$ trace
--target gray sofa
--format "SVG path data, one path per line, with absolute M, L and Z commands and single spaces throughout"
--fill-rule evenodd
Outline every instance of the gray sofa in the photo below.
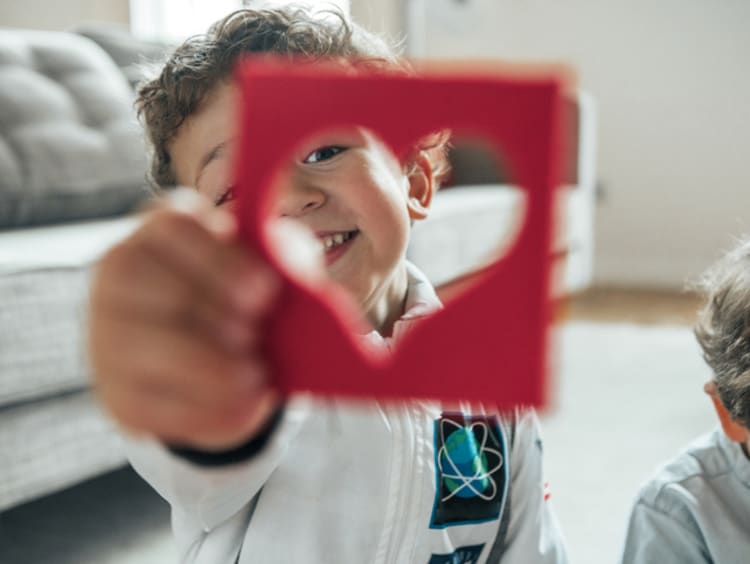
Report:
M 128 219 L 109 219 L 128 213 L 149 195 L 144 186 L 145 154 L 141 131 L 132 110 L 133 90 L 123 69 L 134 68 L 139 42 L 133 41 L 132 62 L 121 52 L 121 69 L 103 47 L 80 34 L 0 29 L 0 510 L 124 464 L 112 424 L 101 414 L 89 391 L 83 352 L 84 305 L 91 263 L 99 252 L 127 231 Z M 122 33 L 102 27 L 99 38 L 115 41 Z
M 133 89 L 142 55 L 154 58 L 165 46 L 135 41 L 122 31 L 89 27 L 74 34 L 0 29 L 0 511 L 125 464 L 116 428 L 93 400 L 84 351 L 86 297 L 92 266 L 108 247 L 128 234 L 138 223 L 129 213 L 149 196 L 144 184 L 146 164 L 143 141 L 132 110 Z M 510 233 L 520 200 L 512 188 L 495 184 L 454 188 L 437 195 L 433 217 L 415 230 L 410 256 L 437 283 L 443 284 L 482 266 L 501 235 Z M 591 279 L 593 199 L 593 115 L 589 101 L 582 97 L 574 102 L 581 128 L 576 145 L 576 171 L 561 201 L 560 214 L 566 218 L 558 243 L 567 253 L 563 276 L 565 292 L 582 289 Z

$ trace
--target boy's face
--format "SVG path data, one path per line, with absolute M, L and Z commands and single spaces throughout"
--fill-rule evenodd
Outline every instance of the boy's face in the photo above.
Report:
M 402 306 L 406 282 L 404 262 L 411 220 L 425 217 L 432 192 L 432 178 L 426 165 L 417 166 L 418 173 L 407 177 L 396 158 L 370 134 L 358 127 L 320 135 L 297 150 L 278 180 L 275 203 L 278 216 L 293 219 L 311 230 L 321 243 L 328 275 L 352 294 L 377 329 Z M 232 197 L 232 160 L 238 141 L 235 113 L 238 94 L 234 86 L 223 84 L 216 88 L 204 105 L 181 126 L 170 148 L 175 175 L 181 184 L 192 186 L 219 205 L 229 202 Z

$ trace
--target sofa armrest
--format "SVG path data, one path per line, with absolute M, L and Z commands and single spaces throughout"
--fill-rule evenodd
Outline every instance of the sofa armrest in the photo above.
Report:
M 437 193 L 431 214 L 425 221 L 417 223 L 414 227 L 408 257 L 422 268 L 436 287 L 461 279 L 486 265 L 489 257 L 495 257 L 509 243 L 523 216 L 521 191 L 512 188 L 513 180 L 497 158 L 480 143 L 460 137 L 450 155 L 453 173 L 449 187 Z M 564 110 L 565 130 L 568 135 L 562 173 L 563 185 L 557 193 L 554 241 L 554 252 L 558 259 L 555 265 L 555 290 L 558 296 L 584 290 L 592 282 L 593 274 L 596 151 L 596 110 L 593 98 L 585 92 L 579 91 L 566 100 Z

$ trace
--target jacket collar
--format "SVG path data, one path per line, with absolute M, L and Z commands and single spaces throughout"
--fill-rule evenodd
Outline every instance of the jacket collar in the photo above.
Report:
M 394 343 L 400 341 L 404 335 L 418 321 L 441 309 L 442 305 L 431 284 L 423 273 L 411 263 L 407 261 L 407 291 L 403 315 L 394 324 L 392 336 L 384 337 L 375 330 L 365 335 L 365 339 L 372 344 L 391 350 Z

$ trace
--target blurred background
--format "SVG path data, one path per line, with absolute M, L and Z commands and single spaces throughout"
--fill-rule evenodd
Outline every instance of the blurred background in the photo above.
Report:
M 746 71 L 750 42 L 746 27 L 750 19 L 750 5 L 744 1 L 664 0 L 657 3 L 641 0 L 628 2 L 581 0 L 558 2 L 535 0 L 341 0 L 337 3 L 368 29 L 405 41 L 406 53 L 416 58 L 491 58 L 566 62 L 576 69 L 581 87 L 592 94 L 599 110 L 594 282 L 611 285 L 632 285 L 680 289 L 687 278 L 697 275 L 735 236 L 748 231 L 749 176 L 746 158 L 750 142 L 750 76 Z M 205 30 L 206 23 L 243 4 L 242 0 L 69 0 L 53 3 L 42 0 L 4 0 L 0 5 L 0 26 L 63 30 L 91 21 L 116 23 L 128 27 L 139 37 L 176 39 Z
M 569 178 L 571 198 L 564 220 L 561 256 L 567 263 L 557 316 L 554 399 L 543 415 L 552 499 L 568 537 L 573 562 L 616 562 L 631 502 L 640 484 L 666 459 L 675 455 L 690 439 L 713 427 L 713 415 L 700 387 L 710 377 L 689 329 L 701 300 L 686 287 L 741 235 L 750 232 L 750 73 L 750 4 L 744 0 L 595 1 L 495 0 L 341 0 L 335 3 L 358 23 L 402 45 L 406 55 L 415 59 L 487 59 L 517 62 L 561 62 L 575 69 L 581 96 L 571 101 L 576 121 L 577 176 Z M 9 168 L 0 181 L 0 473 L 0 562 L 171 562 L 175 555 L 169 536 L 168 509 L 125 465 L 114 430 L 90 399 L 80 337 L 88 270 L 100 250 L 131 228 L 121 216 L 144 199 L 145 152 L 130 115 L 128 132 L 110 138 L 123 162 L 98 190 L 117 185 L 118 197 L 102 198 L 100 211 L 64 208 L 83 193 L 76 187 L 59 198 L 60 174 L 50 175 L 51 193 L 44 194 L 34 167 Z M 123 86 L 113 94 L 128 114 L 140 62 L 157 61 L 170 47 L 236 8 L 288 3 L 232 0 L 3 0 L 0 4 L 0 74 L 25 57 L 19 46 L 31 30 L 70 32 L 90 38 L 105 51 Z M 468 229 L 512 205 L 496 194 L 490 202 L 458 201 L 453 190 L 446 191 L 431 231 L 415 232 L 414 254 L 428 253 L 440 236 L 442 257 L 471 255 L 474 236 L 442 234 L 440 221 L 463 210 L 467 213 L 457 224 Z M 0 79 L 0 168 L 9 154 L 19 155 L 15 103 L 35 96 L 34 86 L 5 93 Z M 101 247 L 69 257 L 67 242 L 96 239 Z M 441 263 L 435 272 L 447 296 L 452 280 Z M 24 333 L 24 319 L 48 328 L 43 338 L 36 328 Z M 74 179 L 91 173 L 81 167 L 64 171 Z M 54 374 L 69 374 L 68 382 L 51 384 Z M 98 224 L 104 218 L 116 217 L 115 226 Z M 57 292 L 38 303 L 41 290 Z M 34 153 L 54 162 L 54 153 Z M 61 345 L 53 338 L 72 335 Z M 41 359 L 46 366 L 29 371 Z

